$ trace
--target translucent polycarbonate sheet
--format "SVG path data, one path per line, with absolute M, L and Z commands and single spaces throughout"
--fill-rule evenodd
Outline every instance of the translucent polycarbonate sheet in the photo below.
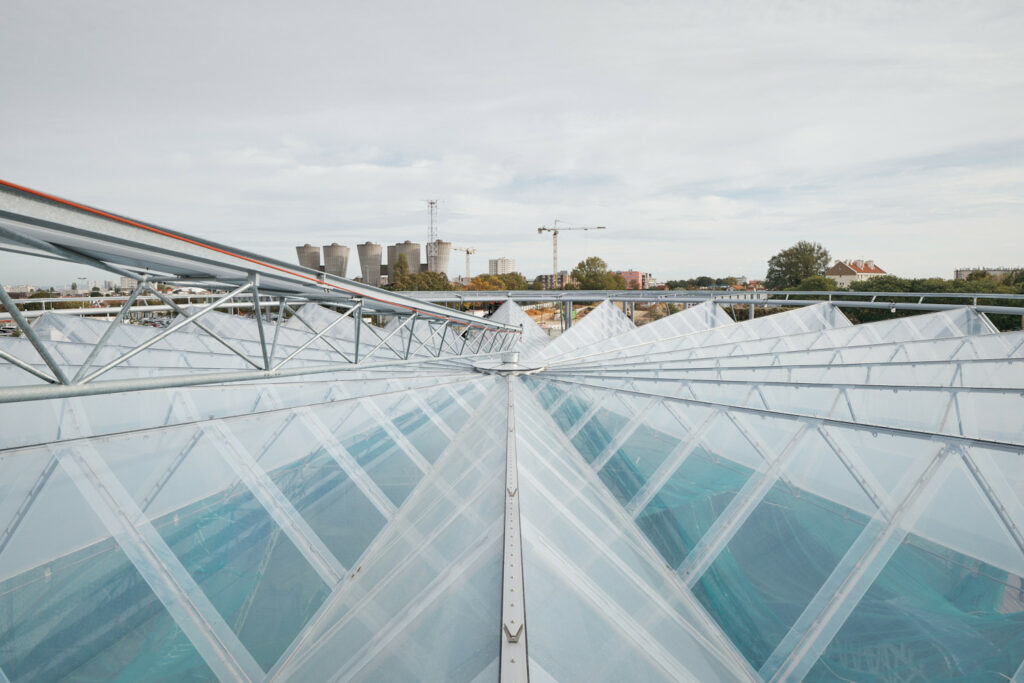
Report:
M 1018 347 L 1024 336 L 1018 333 L 989 334 L 989 323 L 982 324 L 981 314 L 956 312 L 952 317 L 959 325 L 922 325 L 914 320 L 938 316 L 951 317 L 946 312 L 859 325 L 820 329 L 804 334 L 778 335 L 777 325 L 768 326 L 765 321 L 790 316 L 794 311 L 743 322 L 733 327 L 689 336 L 675 342 L 671 341 L 635 348 L 631 354 L 602 355 L 573 364 L 574 369 L 589 364 L 599 364 L 602 368 L 657 362 L 659 367 L 732 366 L 813 363 L 831 364 L 848 362 L 946 359 L 952 357 L 1004 357 L 1022 352 Z M 945 343 L 922 349 L 917 348 L 915 342 L 943 339 Z
M 522 336 L 514 348 L 524 356 L 528 356 L 538 352 L 542 348 L 551 342 L 551 338 L 533 319 L 525 310 L 513 301 L 509 300 L 505 302 L 493 313 L 488 318 L 493 321 L 514 325 L 522 325 Z
M 724 382 L 709 380 L 689 382 L 659 381 L 637 377 L 627 382 L 634 391 L 647 392 L 654 396 L 673 397 L 717 405 L 741 407 L 923 431 L 1013 442 L 1024 442 L 1024 423 L 1006 417 L 1024 411 L 1024 387 L 943 389 L 932 387 L 899 387 L 827 386 Z M 626 381 L 618 378 L 606 379 L 595 376 L 585 378 L 586 383 L 615 389 L 625 386 Z
M 560 336 L 534 354 L 529 358 L 538 360 L 554 358 L 570 350 L 591 344 L 627 332 L 635 327 L 632 321 L 611 302 L 606 300 L 578 319 Z
M 708 302 L 697 305 L 601 341 L 582 346 L 563 352 L 559 357 L 561 359 L 584 355 L 597 351 L 601 352 L 644 344 L 672 337 L 677 337 L 695 332 L 735 324 L 733 319 L 720 305 Z
M 401 679 L 413 670 L 415 679 L 471 681 L 497 658 L 500 605 L 505 413 L 505 387 L 491 378 L 487 395 L 448 449 L 386 529 L 285 658 L 275 675 L 291 680 L 328 680 L 338 677 L 366 680 Z
M 315 432 L 304 415 L 282 414 L 270 421 L 266 417 L 238 418 L 226 423 L 239 442 L 254 459 L 343 567 L 352 567 L 386 523 L 385 515 L 364 492 L 330 451 L 330 445 L 322 442 L 321 435 Z
M 828 304 L 821 304 L 700 332 L 615 350 L 595 351 L 577 358 L 554 359 L 548 363 L 552 368 L 562 366 L 577 368 L 585 366 L 614 364 L 621 359 L 635 359 L 638 354 L 650 359 L 664 356 L 670 358 L 683 351 L 695 348 L 713 348 L 721 344 L 733 345 L 742 340 L 776 340 L 766 342 L 776 346 L 779 338 L 802 332 L 818 332 L 839 327 L 848 327 L 852 324 L 838 309 Z
M 613 453 L 609 453 L 606 463 L 600 470 L 600 476 L 620 503 L 625 504 L 629 502 L 659 466 L 681 442 L 680 438 L 670 432 L 680 432 L 680 426 L 665 404 L 656 404 L 640 416 L 636 417 L 630 425 L 628 435 L 622 435 L 614 442 L 620 444 Z
M 760 667 L 785 635 L 863 529 L 867 520 L 861 513 L 779 481 L 774 485 L 694 587 L 695 594 L 756 668 Z
M 725 457 L 710 454 L 702 449 L 689 455 L 636 517 L 637 523 L 672 568 L 680 566 L 696 543 L 708 530 L 752 474 L 753 470 Z
M 360 406 L 336 434 L 346 450 L 377 484 L 381 489 L 396 506 L 401 504 L 420 480 L 423 473 L 409 456 L 394 441 L 387 431 L 365 408 Z
M 840 676 L 861 677 L 872 673 L 880 654 L 887 653 L 891 675 L 932 680 L 990 677 L 994 680 L 1010 678 L 1024 660 L 1024 550 L 1012 539 L 1006 525 L 962 461 L 975 455 L 970 449 L 949 462 L 944 475 L 934 478 L 931 498 L 898 548 L 882 558 L 888 560 L 808 675 L 810 680 L 838 680 Z M 1017 457 L 1006 453 L 988 456 L 997 460 Z M 961 540 L 953 547 L 948 542 L 952 537 Z
M 11 682 L 47 680 L 163 680 L 214 681 L 214 675 L 80 493 L 72 478 L 54 461 L 37 453 L 0 457 L 0 512 L 6 530 L 0 540 L 0 667 Z M 19 521 L 11 507 L 30 502 Z M 36 481 L 42 487 L 33 492 Z
M 195 431 L 200 428 L 190 427 L 119 438 L 105 437 L 92 443 L 174 554 L 265 671 L 272 665 L 328 595 L 330 590 L 220 453 L 223 447 L 215 436 Z M 140 459 L 140 451 L 148 454 Z
M 206 419 L 356 399 L 362 396 L 389 392 L 391 384 L 390 373 L 376 373 L 369 370 L 317 376 L 309 381 L 271 383 L 214 385 L 90 396 L 73 399 L 55 399 L 43 401 L 12 403 L 3 406 L 0 424 L 17 426 L 0 430 L 0 448 L 10 448 L 61 440 L 67 437 L 66 429 L 62 429 L 68 401 L 74 401 L 82 412 L 91 434 L 96 435 L 169 425 L 201 418 Z M 480 381 L 480 374 L 467 373 L 460 376 L 401 378 L 402 389 L 433 388 L 421 395 L 430 406 L 436 403 L 443 419 L 456 429 L 467 416 L 446 388 L 449 383 Z
M 558 680 L 620 680 L 633 664 L 634 676 L 656 680 L 735 680 L 746 675 L 726 642 L 709 633 L 708 624 L 636 529 L 565 438 L 537 438 L 555 427 L 521 385 L 516 393 L 516 426 L 527 604 L 527 625 L 531 659 Z M 601 652 L 601 663 L 595 661 L 594 652 Z

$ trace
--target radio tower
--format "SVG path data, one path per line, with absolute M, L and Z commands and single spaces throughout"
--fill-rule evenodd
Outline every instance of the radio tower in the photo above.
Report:
M 429 218 L 428 233 L 428 239 L 426 244 L 425 253 L 428 270 L 433 270 L 436 266 L 438 249 L 437 240 L 438 240 L 436 218 L 437 200 L 426 200 L 428 207 Z
M 429 218 L 428 237 L 427 243 L 428 245 L 438 240 L 436 220 L 437 200 L 426 200 L 428 205 Z

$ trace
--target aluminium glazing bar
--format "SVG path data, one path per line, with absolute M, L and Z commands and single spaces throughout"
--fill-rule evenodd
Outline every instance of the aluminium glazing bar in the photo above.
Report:
M 704 400 L 673 396 L 662 396 L 667 401 L 695 405 L 724 408 L 730 413 L 771 416 L 801 422 L 809 420 L 822 425 L 833 425 L 856 431 L 873 433 L 874 432 L 905 436 L 929 441 L 940 440 L 945 443 L 962 446 L 978 446 L 1024 456 L 1024 445 L 1000 440 L 947 434 L 938 435 L 932 432 L 919 429 L 872 424 L 868 424 L 828 417 L 813 417 L 785 411 L 747 406 L 737 406 Z M 608 395 L 615 393 L 639 396 L 649 398 L 649 394 L 631 389 L 609 387 L 582 382 L 552 378 L 547 381 L 600 390 Z
M 507 410 L 504 526 L 502 576 L 501 645 L 499 664 L 499 682 L 504 683 L 526 683 L 529 679 L 522 549 L 519 484 L 516 444 L 516 425 L 514 391 L 515 378 L 510 374 L 507 379 Z

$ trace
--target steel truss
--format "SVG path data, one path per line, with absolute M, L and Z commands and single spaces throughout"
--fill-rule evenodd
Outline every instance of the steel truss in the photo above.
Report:
M 134 291 L 115 310 L 115 317 L 78 368 L 70 372 L 31 325 L 28 317 L 0 284 L 0 300 L 8 316 L 42 360 L 40 365 L 0 349 L 0 359 L 47 384 L 3 387 L 0 391 L 0 402 L 40 399 L 332 372 L 366 366 L 372 359 L 375 366 L 473 357 L 498 353 L 521 337 L 521 327 L 481 319 L 465 313 L 179 233 L 8 183 L 0 180 L 0 250 L 88 265 L 137 281 Z M 191 325 L 248 365 L 251 370 L 98 381 L 102 376 Z M 115 347 L 110 340 L 141 297 L 154 297 L 178 317 L 167 329 L 129 348 Z M 212 311 L 228 306 L 252 309 L 258 340 L 258 352 L 245 348 L 249 340 L 229 337 L 215 330 L 204 320 Z M 197 285 L 218 293 L 195 310 L 188 310 L 156 287 L 155 282 Z M 284 317 L 294 317 L 311 336 L 297 346 L 282 350 L 279 338 Z M 301 304 L 320 304 L 342 311 L 332 321 L 317 328 L 298 311 Z M 304 352 L 316 343 L 316 350 L 329 349 L 334 362 L 296 367 Z M 347 320 L 354 326 L 355 339 L 343 344 L 327 333 Z M 364 315 L 399 319 L 399 324 L 385 333 L 362 320 Z M 94 368 L 101 352 L 117 350 L 114 358 Z M 472 330 L 476 344 L 465 344 Z M 386 350 L 392 361 L 378 357 Z

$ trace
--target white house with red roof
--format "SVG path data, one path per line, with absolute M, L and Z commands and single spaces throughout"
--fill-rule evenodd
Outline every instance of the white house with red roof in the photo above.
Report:
M 851 283 L 870 279 L 887 273 L 877 266 L 873 260 L 856 259 L 858 260 L 846 260 L 838 261 L 825 272 L 825 276 L 836 282 L 839 287 L 848 287 Z

